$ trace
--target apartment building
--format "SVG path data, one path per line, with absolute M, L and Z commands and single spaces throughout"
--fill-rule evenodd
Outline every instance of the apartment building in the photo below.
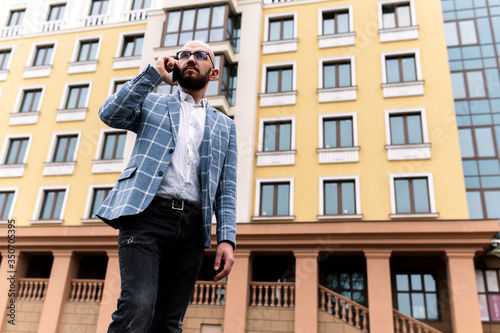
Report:
M 116 231 L 99 221 L 93 214 L 122 171 L 133 144 L 134 134 L 108 128 L 98 120 L 97 111 L 103 101 L 160 55 L 173 55 L 185 42 L 194 39 L 207 41 L 214 51 L 220 77 L 207 90 L 209 103 L 235 120 L 238 134 L 238 230 L 235 268 L 226 281 L 212 283 L 213 249 L 208 250 L 184 323 L 184 332 L 297 332 L 498 332 L 499 262 L 495 255 L 498 224 L 494 162 L 498 163 L 498 146 L 495 140 L 496 43 L 482 34 L 486 19 L 495 28 L 496 1 L 332 0 L 259 1 L 255 0 L 189 1 L 156 0 L 30 1 L 9 0 L 0 11 L 1 38 L 0 43 L 0 143 L 0 216 L 5 232 L 0 239 L 0 301 L 3 332 L 105 332 L 120 292 Z M 173 88 L 161 84 L 156 93 L 171 93 Z M 475 41 L 470 27 L 478 28 Z

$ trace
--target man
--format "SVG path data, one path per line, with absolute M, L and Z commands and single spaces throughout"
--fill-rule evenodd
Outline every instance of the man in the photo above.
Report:
M 100 119 L 110 127 L 130 130 L 137 134 L 130 161 L 96 215 L 111 226 L 119 229 L 119 257 L 122 292 L 108 332 L 182 332 L 182 321 L 193 291 L 196 278 L 202 262 L 204 248 L 211 245 L 212 214 L 216 215 L 217 246 L 214 267 L 215 271 L 221 270 L 213 279 L 218 282 L 230 273 L 234 261 L 236 206 L 236 164 L 237 158 L 235 125 L 232 120 L 210 106 L 204 97 L 209 81 L 216 79 L 219 73 L 214 64 L 214 54 L 208 45 L 202 42 L 192 41 L 183 46 L 176 59 L 169 57 L 160 57 L 153 67 L 148 65 L 141 73 L 106 100 L 99 110 Z M 179 91 L 171 95 L 162 95 L 151 93 L 162 81 L 175 86 L 170 74 L 175 68 L 178 74 Z

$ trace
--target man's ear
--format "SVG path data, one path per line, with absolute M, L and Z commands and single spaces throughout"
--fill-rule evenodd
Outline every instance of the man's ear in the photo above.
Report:
M 216 68 L 212 68 L 212 69 L 211 73 L 209 77 L 210 81 L 216 80 L 217 79 L 219 74 L 219 70 Z

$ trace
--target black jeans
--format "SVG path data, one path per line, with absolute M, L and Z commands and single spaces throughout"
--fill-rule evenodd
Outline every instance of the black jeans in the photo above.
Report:
M 117 310 L 112 314 L 113 321 L 108 328 L 108 332 L 121 333 L 127 332 L 148 333 L 162 332 L 177 333 L 182 332 L 182 322 L 189 303 L 203 258 L 204 248 L 201 210 L 185 204 L 183 210 L 173 210 L 170 201 L 156 197 L 148 208 L 139 215 L 123 218 L 120 225 L 119 240 L 119 260 L 121 280 L 121 296 L 118 300 Z

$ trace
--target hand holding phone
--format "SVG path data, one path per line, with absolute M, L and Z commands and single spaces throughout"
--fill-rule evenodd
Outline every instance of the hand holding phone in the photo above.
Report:
M 178 81 L 179 73 L 180 72 L 178 66 L 174 65 L 174 67 L 171 73 L 172 80 L 173 82 L 177 82 Z

